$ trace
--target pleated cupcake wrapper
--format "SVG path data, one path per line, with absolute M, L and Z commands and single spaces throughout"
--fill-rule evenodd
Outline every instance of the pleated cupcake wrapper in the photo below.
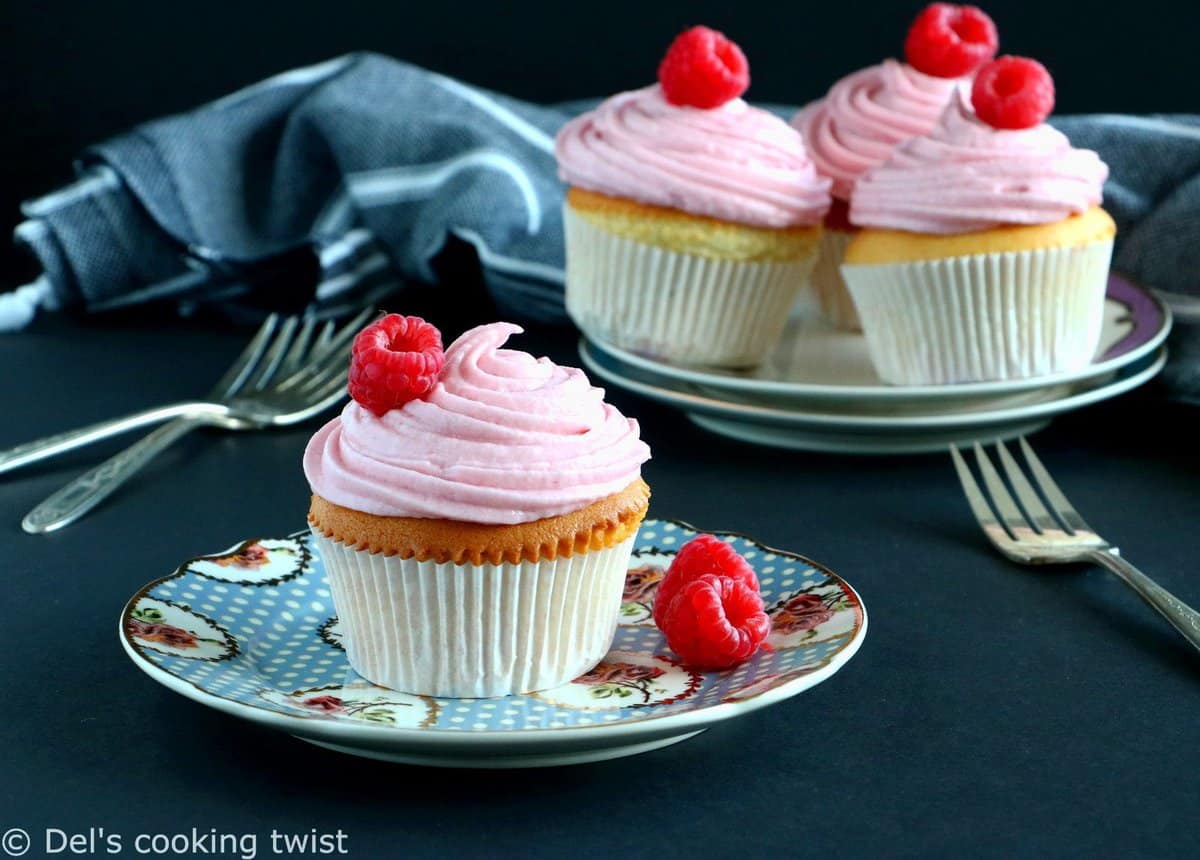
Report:
M 822 316 L 839 329 L 856 331 L 861 328 L 859 316 L 840 270 L 846 250 L 854 234 L 848 231 L 826 228 L 822 233 L 817 259 L 811 275 L 811 284 L 818 301 Z
M 551 688 L 572 680 L 593 667 L 609 649 L 615 629 L 634 538 L 607 548 L 536 562 L 466 565 L 390 557 L 354 549 L 314 531 L 315 542 L 326 569 L 349 663 L 359 675 L 379 685 L 414 694 L 453 697 L 492 697 Z
M 671 250 L 621 237 L 588 222 L 564 206 L 567 259 L 566 302 L 568 313 L 586 334 L 631 351 L 672 362 L 746 368 L 760 364 L 779 340 L 793 301 L 805 284 L 816 256 L 785 262 L 752 262 L 715 259 Z
M 842 272 L 859 312 L 872 361 L 882 380 L 896 384 L 943 384 L 1033 377 L 1076 370 L 1092 361 L 1100 336 L 1112 240 L 1103 240 L 1076 247 L 970 255 L 929 261 L 868 265 L 843 265 Z

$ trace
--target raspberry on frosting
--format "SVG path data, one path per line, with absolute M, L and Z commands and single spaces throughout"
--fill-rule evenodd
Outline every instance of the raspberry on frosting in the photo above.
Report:
M 938 77 L 955 78 L 970 74 L 994 56 L 998 47 L 998 31 L 992 19 L 976 6 L 932 3 L 919 14 L 912 24 L 905 41 L 905 56 L 909 64 L 923 73 Z
M 349 393 L 354 400 L 378 416 L 426 394 L 432 390 L 443 367 L 444 357 L 440 330 L 418 317 L 406 317 L 396 314 L 390 314 L 364 328 L 354 339 L 348 383 Z
M 749 86 L 750 78 L 748 61 L 738 45 L 719 32 L 704 26 L 695 26 L 678 35 L 668 49 L 658 69 L 658 78 L 667 100 L 672 104 L 707 109 L 716 108 L 742 95 Z
M 1036 60 L 1014 56 L 1003 56 L 981 68 L 973 84 L 971 95 L 972 104 L 979 119 L 998 129 L 1021 129 L 1032 128 L 1043 122 L 1053 110 L 1055 101 L 1055 89 L 1053 80 L 1047 69 Z

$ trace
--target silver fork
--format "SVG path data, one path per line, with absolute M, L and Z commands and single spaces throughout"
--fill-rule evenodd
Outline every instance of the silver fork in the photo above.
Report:
M 1053 564 L 1077 562 L 1092 562 L 1109 569 L 1166 619 L 1190 644 L 1200 650 L 1200 614 L 1164 589 L 1122 557 L 1118 548 L 1100 537 L 1083 519 L 1059 488 L 1026 441 L 1021 437 L 1019 443 L 1033 481 L 1033 485 L 1003 443 L 995 443 L 1000 463 L 1020 504 L 1020 508 L 984 450 L 977 442 L 974 447 L 976 460 L 988 492 L 980 488 L 959 451 L 951 446 L 951 454 L 970 507 L 988 539 L 1007 558 L 1023 564 Z
M 22 521 L 22 528 L 30 534 L 50 532 L 72 523 L 112 493 L 172 443 L 194 429 L 205 426 L 242 430 L 288 425 L 303 421 L 330 407 L 344 396 L 349 344 L 356 332 L 374 311 L 366 310 L 335 331 L 330 322 L 318 336 L 312 318 L 300 323 L 299 319 L 270 317 L 204 401 L 151 410 L 111 424 L 129 430 L 130 422 L 151 414 L 158 418 L 179 416 L 59 490 L 30 511 Z M 110 430 L 99 435 L 101 424 L 74 432 L 77 438 L 70 448 L 118 431 Z M 64 435 L 49 440 L 60 451 Z
M 296 324 L 285 321 L 281 329 L 278 315 L 271 315 L 209 394 L 207 400 L 178 402 L 152 408 L 45 437 L 0 452 L 0 474 L 43 460 L 128 431 L 169 419 L 203 414 L 211 418 L 213 423 L 226 429 L 254 429 L 258 424 L 230 413 L 226 400 L 242 388 L 282 335 L 290 339 Z M 312 337 L 312 322 L 304 324 L 296 345 L 303 351 L 305 339 Z M 366 310 L 349 325 L 362 324 L 371 313 Z

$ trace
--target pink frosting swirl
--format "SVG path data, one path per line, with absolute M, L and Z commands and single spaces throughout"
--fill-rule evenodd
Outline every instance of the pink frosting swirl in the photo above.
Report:
M 857 184 L 851 201 L 850 220 L 855 225 L 937 234 L 958 234 L 1009 225 L 1050 223 L 1081 213 L 1100 203 L 1108 169 L 1095 152 L 1073 148 L 1065 135 L 1045 123 L 1029 129 L 1003 130 L 986 125 L 971 112 L 964 97 L 953 100 L 935 129 L 927 136 L 915 138 L 897 148 L 887 163 L 866 173 Z
M 886 160 L 896 145 L 910 138 L 930 131 L 955 92 L 963 86 L 963 80 L 932 77 L 891 58 L 880 64 L 863 69 L 836 82 L 825 97 L 804 107 L 790 122 L 803 134 L 818 171 L 833 179 L 832 195 L 844 200 L 849 200 L 855 182 L 864 172 Z
M 560 177 L 568 184 L 588 190 L 752 226 L 779 228 L 817 224 L 830 205 L 829 181 L 817 174 L 800 134 L 777 117 L 738 98 L 712 110 L 672 105 L 665 99 L 659 84 L 610 97 L 596 108 L 569 121 L 557 134 L 556 149 Z
M 593 387 L 580 369 L 557 366 L 548 359 L 499 347 L 521 327 L 507 323 L 493 323 L 464 332 L 446 351 L 444 368 L 436 387 L 426 396 L 378 417 L 353 401 L 311 438 L 304 455 L 304 470 L 314 492 L 337 505 L 376 515 L 448 519 L 489 524 L 515 524 L 571 512 L 625 488 L 640 475 L 640 464 L 650 457 L 648 446 L 640 440 L 638 424 L 603 401 L 603 390 Z

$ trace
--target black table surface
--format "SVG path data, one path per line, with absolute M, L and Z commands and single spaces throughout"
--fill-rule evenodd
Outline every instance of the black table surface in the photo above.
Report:
M 0 828 L 23 827 L 40 855 L 45 832 L 121 834 L 127 857 L 138 833 L 257 833 L 259 856 L 270 856 L 269 831 L 342 833 L 351 856 L 878 855 L 1194 856 L 1200 813 L 1200 657 L 1114 577 L 1097 569 L 1033 570 L 1005 562 L 983 542 L 945 455 L 870 458 L 760 449 L 706 434 L 669 409 L 611 390 L 610 400 L 639 420 L 655 455 L 643 471 L 653 490 L 652 515 L 683 519 L 702 528 L 740 531 L 826 563 L 860 590 L 871 626 L 859 654 L 827 682 L 784 702 L 712 727 L 689 741 L 636 757 L 569 767 L 508 771 L 456 771 L 394 765 L 330 752 L 203 707 L 159 686 L 130 663 L 117 641 L 117 617 L 128 596 L 187 557 L 224 548 L 242 537 L 290 533 L 303 526 L 308 492 L 298 461 L 316 422 L 273 433 L 200 433 L 184 440 L 90 516 L 57 534 L 28 537 L 17 524 L 27 510 L 81 470 L 131 440 L 117 440 L 0 478 L 3 740 Z M 1148 390 L 1063 418 L 1033 439 L 1044 460 L 1092 524 L 1167 588 L 1200 606 L 1196 431 L 1200 411 L 1164 403 Z M 0 447 L 155 404 L 200 395 L 241 348 L 247 333 L 192 324 L 43 319 L 27 332 L 0 337 Z M 535 330 L 516 345 L 577 364 L 570 334 Z

